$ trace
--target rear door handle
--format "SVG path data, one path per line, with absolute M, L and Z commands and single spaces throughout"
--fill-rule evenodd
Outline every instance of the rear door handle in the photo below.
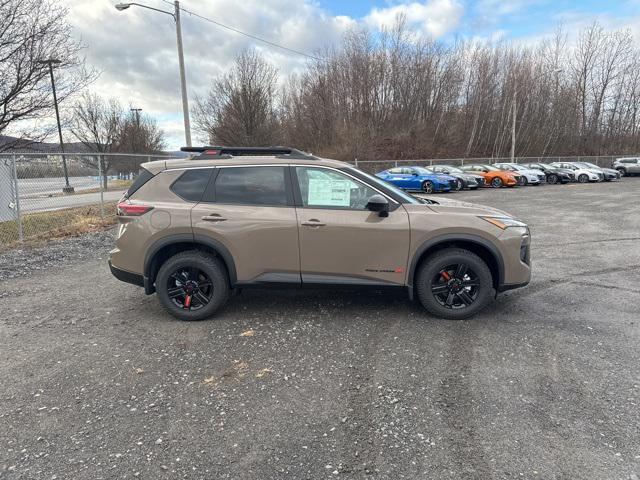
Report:
M 200 218 L 204 221 L 215 222 L 219 222 L 226 221 L 227 219 L 218 215 L 220 214 L 215 214 L 207 215 Z
M 325 226 L 326 224 L 319 221 L 320 220 L 315 219 L 311 219 L 302 223 L 303 226 L 318 227 Z

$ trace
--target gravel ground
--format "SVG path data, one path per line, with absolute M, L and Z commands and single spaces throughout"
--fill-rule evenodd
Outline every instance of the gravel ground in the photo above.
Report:
M 449 196 L 507 209 L 532 225 L 534 274 L 531 286 L 501 295 L 485 312 L 470 321 L 456 322 L 433 320 L 401 293 L 332 291 L 243 291 L 214 320 L 184 324 L 163 313 L 154 296 L 145 297 L 139 288 L 116 281 L 104 262 L 113 241 L 109 232 L 54 242 L 44 248 L 6 253 L 0 259 L 0 477 L 32 479 L 213 478 L 219 479 L 450 478 L 638 479 L 640 475 L 640 211 L 640 177 L 611 184 L 552 186 L 456 193 Z

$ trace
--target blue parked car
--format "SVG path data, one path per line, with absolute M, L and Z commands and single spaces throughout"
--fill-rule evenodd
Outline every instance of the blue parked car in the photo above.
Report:
M 436 192 L 447 192 L 456 188 L 457 181 L 455 177 L 449 175 L 436 173 L 424 167 L 415 166 L 413 167 L 396 167 L 377 173 L 376 176 L 395 185 L 396 186 L 406 190 L 416 191 L 420 191 L 428 194 Z

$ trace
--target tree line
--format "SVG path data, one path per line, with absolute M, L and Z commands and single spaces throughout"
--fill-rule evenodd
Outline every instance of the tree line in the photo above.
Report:
M 506 42 L 492 43 L 462 40 L 450 43 L 414 36 L 399 17 L 394 28 L 375 34 L 363 28 L 347 33 L 339 47 L 322 52 L 318 61 L 310 61 L 302 72 L 280 81 L 277 69 L 253 49 L 240 53 L 231 72 L 214 78 L 209 93 L 195 102 L 195 124 L 203 140 L 213 144 L 242 145 L 288 144 L 316 153 L 343 159 L 377 159 L 469 157 L 504 157 L 510 154 L 514 112 L 516 136 L 515 156 L 572 155 L 595 155 L 637 153 L 640 149 L 640 52 L 629 31 L 606 31 L 597 22 L 580 32 L 576 40 L 569 42 L 566 32 L 559 29 L 554 36 L 533 45 L 517 45 Z

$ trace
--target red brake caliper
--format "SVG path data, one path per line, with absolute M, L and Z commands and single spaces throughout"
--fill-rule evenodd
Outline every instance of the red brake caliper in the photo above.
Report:
M 191 295 L 187 295 L 185 296 L 184 307 L 185 309 L 189 309 L 191 304 Z
M 442 271 L 444 272 L 441 272 L 441 276 L 445 279 L 444 280 L 448 282 L 451 278 L 450 274 L 446 271 Z

